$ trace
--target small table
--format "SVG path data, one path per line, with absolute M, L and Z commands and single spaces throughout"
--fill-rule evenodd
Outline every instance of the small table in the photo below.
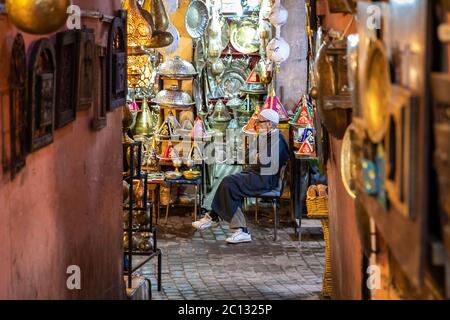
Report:
M 183 178 L 171 180 L 167 179 L 165 181 L 166 184 L 169 185 L 169 192 L 172 185 L 191 185 L 195 186 L 195 190 L 196 190 L 195 194 L 194 207 L 194 219 L 196 222 L 197 218 L 197 214 L 201 208 L 201 206 L 203 202 L 202 189 L 202 185 L 203 179 L 204 178 L 200 177 L 199 178 L 190 180 Z M 170 204 L 170 200 L 169 203 L 166 208 L 166 215 L 165 222 L 167 223 L 168 219 Z M 200 199 L 200 207 L 198 204 L 198 199 Z

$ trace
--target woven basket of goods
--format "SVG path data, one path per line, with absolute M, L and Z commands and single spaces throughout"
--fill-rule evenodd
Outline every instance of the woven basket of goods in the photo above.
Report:
M 307 192 L 307 196 L 306 203 L 308 216 L 309 218 L 318 219 L 328 218 L 329 211 L 328 208 L 328 199 L 327 186 L 323 185 L 313 185 L 308 188 Z

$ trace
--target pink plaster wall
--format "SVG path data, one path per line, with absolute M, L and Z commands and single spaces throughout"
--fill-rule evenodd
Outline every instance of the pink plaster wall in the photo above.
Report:
M 358 300 L 362 298 L 362 251 L 357 226 L 355 208 L 355 202 L 347 193 L 343 185 L 340 170 L 342 141 L 330 136 L 330 146 L 331 150 L 327 168 L 329 189 L 330 231 L 331 258 L 333 285 L 333 298 L 340 300 Z
M 91 132 L 90 125 L 93 115 L 93 110 L 77 113 L 76 121 L 55 132 L 53 144 L 28 156 L 26 168 L 12 182 L 9 173 L 0 172 L 0 299 L 115 299 L 123 297 L 124 287 L 122 272 L 122 237 L 121 182 L 122 178 L 121 127 L 121 110 L 108 114 L 108 127 L 99 132 Z M 10 46 L 17 31 L 9 22 L 7 16 L 0 16 L 0 108 L 9 109 L 6 84 Z M 95 0 L 72 1 L 85 9 L 98 10 L 110 14 L 120 8 L 120 0 L 105 1 Z M 69 265 L 78 265 L 81 269 L 81 291 L 71 291 L 66 288 L 66 270 Z M 92 19 L 87 19 L 82 22 L 95 29 L 97 43 L 105 44 L 108 25 Z M 38 37 L 25 35 L 27 45 Z M 1 132 L 8 132 L 8 128 L 0 123 Z

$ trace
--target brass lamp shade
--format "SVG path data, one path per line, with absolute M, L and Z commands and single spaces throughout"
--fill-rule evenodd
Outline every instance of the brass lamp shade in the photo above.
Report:
M 169 32 L 163 31 L 155 31 L 149 45 L 150 48 L 163 48 L 168 46 L 172 44 L 174 40 L 174 39 L 173 35 Z
M 375 143 L 380 143 L 386 132 L 389 121 L 389 105 L 391 97 L 391 90 L 390 79 L 389 62 L 382 43 L 379 41 L 371 42 L 365 73 L 365 89 L 363 95 L 363 101 L 364 119 L 370 140 Z
M 142 48 L 150 48 L 150 44 L 153 30 L 152 27 L 142 15 L 138 6 L 135 0 L 125 0 L 123 3 L 123 8 L 128 11 L 127 24 L 127 28 L 128 46 L 130 54 L 142 53 Z
M 67 9 L 71 4 L 71 0 L 42 0 L 38 1 L 32 0 L 6 0 L 6 9 L 9 17 L 16 27 L 25 32 L 32 34 L 46 34 L 51 33 L 57 30 L 65 24 L 68 18 Z

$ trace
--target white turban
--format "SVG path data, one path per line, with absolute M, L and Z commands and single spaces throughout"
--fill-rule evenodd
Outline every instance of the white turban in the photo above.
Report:
M 265 110 L 261 111 L 260 115 L 267 120 L 268 120 L 277 125 L 279 124 L 280 118 L 279 114 L 275 111 L 271 109 L 263 109 Z

